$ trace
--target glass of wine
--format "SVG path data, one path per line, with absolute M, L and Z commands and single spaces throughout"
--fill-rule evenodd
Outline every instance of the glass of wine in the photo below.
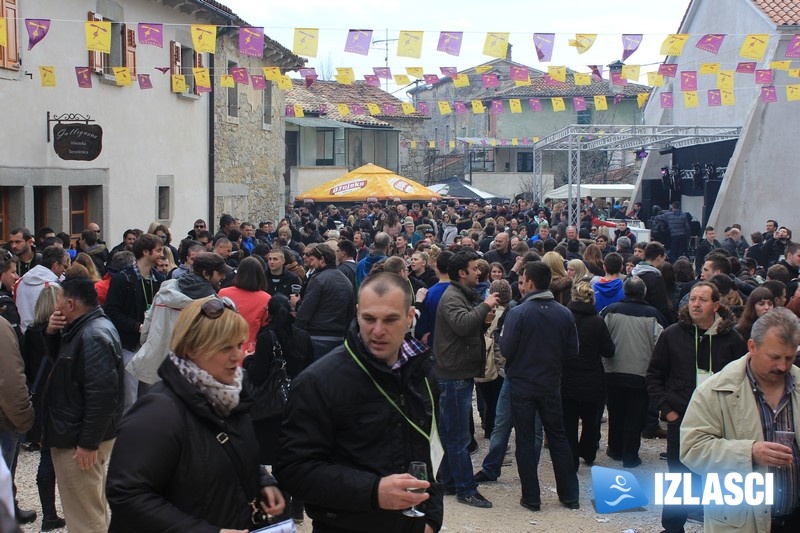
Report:
M 420 480 L 427 481 L 428 479 L 427 470 L 427 466 L 425 462 L 413 461 L 410 464 L 408 473 L 415 478 Z M 403 514 L 410 517 L 422 517 L 426 515 L 412 506 L 411 508 L 403 511 Z M 424 493 L 426 489 L 420 488 L 409 488 L 408 491 L 414 493 Z

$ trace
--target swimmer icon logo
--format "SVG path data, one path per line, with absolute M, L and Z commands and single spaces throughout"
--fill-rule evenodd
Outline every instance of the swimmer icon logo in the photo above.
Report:
M 603 514 L 622 511 L 646 505 L 648 500 L 635 477 L 629 472 L 597 466 L 593 466 L 591 470 L 596 509 L 598 513 Z

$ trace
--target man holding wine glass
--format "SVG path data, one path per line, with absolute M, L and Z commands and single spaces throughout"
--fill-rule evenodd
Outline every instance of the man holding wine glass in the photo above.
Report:
M 408 283 L 395 273 L 383 272 L 367 277 L 361 285 L 358 301 L 357 323 L 352 326 L 343 344 L 309 367 L 293 381 L 274 473 L 287 492 L 306 501 L 306 512 L 312 519 L 314 533 L 369 532 L 416 532 L 435 533 L 441 528 L 443 517 L 443 489 L 434 481 L 436 472 L 431 454 L 440 459 L 441 452 L 434 415 L 437 411 L 438 390 L 427 347 L 406 333 L 415 315 Z

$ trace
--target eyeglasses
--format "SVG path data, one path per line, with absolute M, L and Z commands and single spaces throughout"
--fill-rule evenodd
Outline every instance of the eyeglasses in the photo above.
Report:
M 225 308 L 232 310 L 234 312 L 238 313 L 238 310 L 234 302 L 229 297 L 224 297 L 220 298 L 212 298 L 205 301 L 201 306 L 201 312 L 206 316 L 211 319 L 219 318 L 224 312 Z
M 195 229 L 199 229 L 207 227 L 203 224 L 201 225 L 195 224 L 194 227 Z
M 159 235 L 158 237 L 162 239 L 163 240 L 167 240 L 168 236 L 166 235 Z

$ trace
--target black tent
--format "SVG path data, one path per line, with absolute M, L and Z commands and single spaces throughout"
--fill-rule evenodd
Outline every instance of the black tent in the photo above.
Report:
M 473 186 L 456 176 L 452 176 L 443 180 L 436 184 L 429 186 L 428 188 L 447 198 L 455 198 L 461 200 L 476 200 L 480 202 L 497 204 L 498 203 L 509 203 L 509 198 L 501 197 Z

